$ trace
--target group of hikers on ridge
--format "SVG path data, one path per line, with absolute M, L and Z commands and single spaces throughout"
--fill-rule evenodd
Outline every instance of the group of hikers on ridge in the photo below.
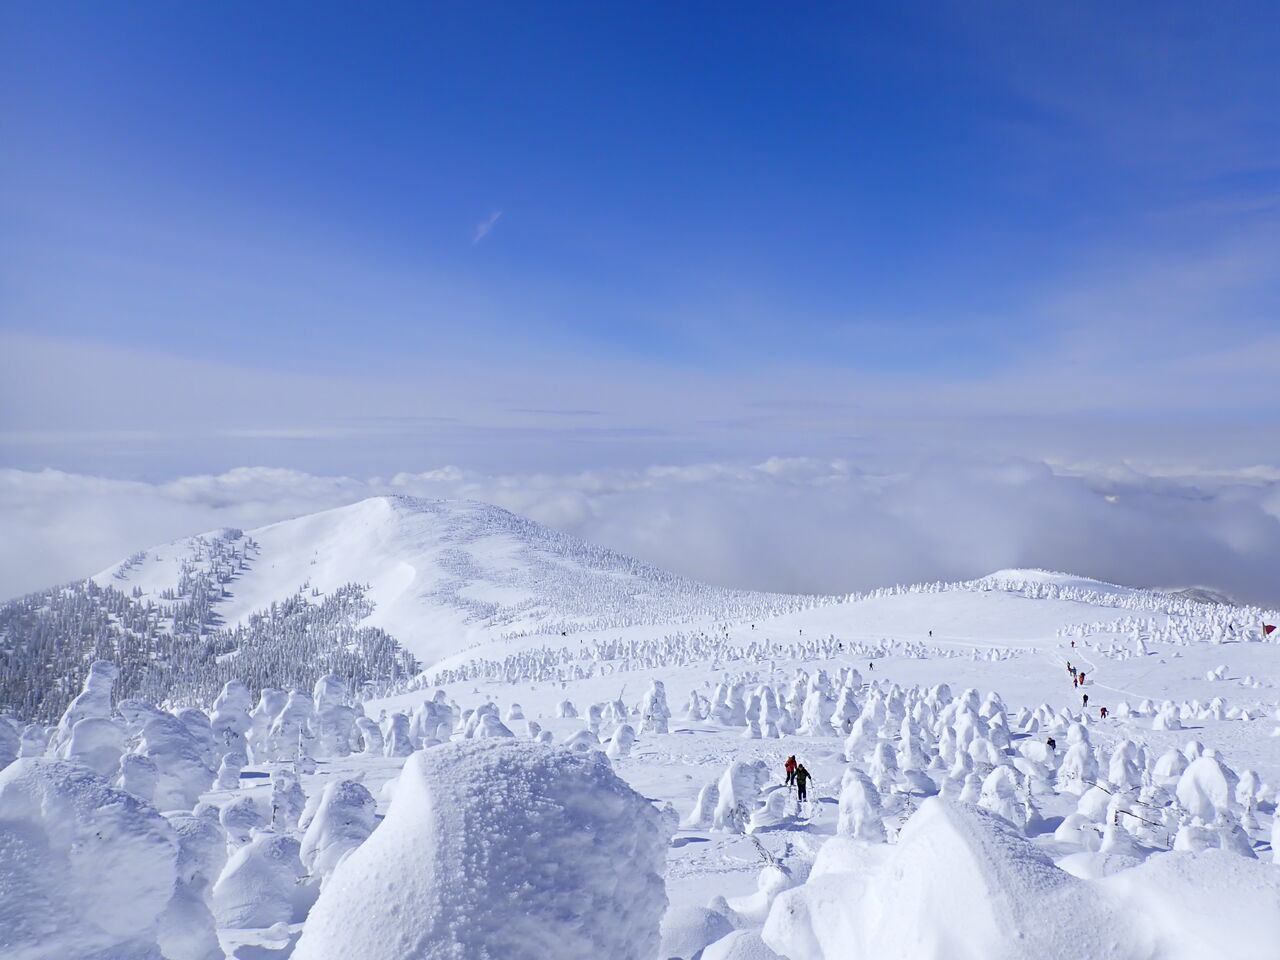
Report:
M 783 765 L 786 775 L 785 785 L 789 787 L 794 784 L 797 791 L 797 802 L 804 802 L 807 798 L 807 783 L 813 777 L 802 763 L 798 763 L 795 755 L 790 755 Z
M 1078 669 L 1067 660 L 1066 668 L 1072 679 L 1073 687 L 1078 689 L 1084 686 L 1086 681 L 1086 672 Z M 1082 706 L 1087 710 L 1089 701 L 1089 695 L 1085 692 L 1082 696 Z M 1108 715 L 1108 711 L 1107 707 L 1103 706 L 1099 708 L 1100 717 L 1105 720 Z M 1075 647 L 1074 641 L 1072 641 L 1072 647 Z

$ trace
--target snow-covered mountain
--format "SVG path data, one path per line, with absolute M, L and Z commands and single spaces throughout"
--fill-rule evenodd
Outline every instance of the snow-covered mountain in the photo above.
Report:
M 482 640 L 515 633 L 557 633 L 649 623 L 759 616 L 811 606 L 814 600 L 712 587 L 560 533 L 498 507 L 478 502 L 384 496 L 247 531 L 221 531 L 179 541 L 113 566 L 93 578 L 101 587 L 140 588 L 142 598 L 159 598 L 178 587 L 184 565 L 220 566 L 212 542 L 244 558 L 213 605 L 219 621 L 234 628 L 255 613 L 298 593 L 326 595 L 346 584 L 362 584 L 373 610 L 363 624 L 386 630 L 415 657 L 428 663 Z
M 23 716 L 58 716 L 95 658 L 117 662 L 122 694 L 169 702 L 207 698 L 229 680 L 309 686 L 322 674 L 334 673 L 368 694 L 404 689 L 414 675 L 485 661 L 489 671 L 533 648 L 558 661 L 588 656 L 594 644 L 745 626 L 761 641 L 837 635 L 873 642 L 881 638 L 1015 644 L 1056 633 L 1065 624 L 1145 617 L 1136 627 L 1153 636 L 1171 628 L 1169 618 L 1194 614 L 1192 631 L 1257 620 L 1244 608 L 1205 619 L 1206 605 L 1192 598 L 1124 587 L 1066 574 L 1032 570 L 1003 570 L 975 581 L 888 587 L 859 596 L 810 597 L 731 590 L 704 584 L 546 528 L 500 508 L 478 502 L 381 497 L 247 531 L 224 528 L 137 553 L 86 581 L 45 590 L 0 606 L 0 704 Z
M 711 587 L 562 534 L 494 506 L 476 502 L 380 497 L 247 531 L 219 529 L 137 553 L 86 581 L 31 594 L 0 606 L 0 643 L 13 654 L 0 665 L 0 703 L 24 715 L 57 716 L 94 659 L 111 659 L 120 665 L 122 690 L 158 700 L 209 693 L 234 676 L 255 685 L 270 676 L 306 686 L 327 671 L 382 689 L 426 666 L 487 640 L 526 634 L 564 635 L 647 624 L 754 618 L 804 609 L 824 600 Z

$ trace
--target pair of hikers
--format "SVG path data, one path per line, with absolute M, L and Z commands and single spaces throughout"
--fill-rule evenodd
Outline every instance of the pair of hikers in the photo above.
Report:
M 787 786 L 795 785 L 797 790 L 797 800 L 801 802 L 807 800 L 807 783 L 812 777 L 803 764 L 798 763 L 795 756 L 791 754 L 784 764 Z

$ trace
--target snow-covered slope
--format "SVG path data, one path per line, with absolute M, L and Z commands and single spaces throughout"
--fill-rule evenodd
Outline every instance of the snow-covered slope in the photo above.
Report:
M 212 542 L 228 543 L 246 556 L 213 609 L 226 626 L 241 624 L 253 613 L 298 593 L 329 593 L 348 583 L 363 584 L 374 609 L 364 624 L 384 629 L 426 664 L 490 637 L 522 632 L 557 633 L 649 623 L 746 617 L 798 609 L 813 603 L 803 598 L 729 590 L 708 586 L 559 533 L 497 507 L 477 502 L 378 496 L 344 507 L 281 522 L 247 532 L 221 531 L 176 542 L 118 564 L 93 578 L 102 586 L 141 590 L 143 598 L 158 598 L 178 586 L 183 564 L 200 563 Z
M 253 531 L 222 530 L 139 554 L 87 583 L 48 590 L 0 608 L 0 766 L 0 805 L 20 843 L 0 846 L 0 876 L 19 876 L 0 930 L 0 955 L 46 956 L 56 908 L 57 954 L 249 958 L 431 955 L 596 956 L 822 959 L 856 957 L 1195 960 L 1212 955 L 1271 960 L 1280 927 L 1280 768 L 1276 612 L 1036 570 L 1003 570 L 972 582 L 901 585 L 843 598 L 797 598 L 714 589 L 574 540 L 482 504 L 379 499 Z M 111 882 L 71 837 L 113 844 Z M 804 799 L 782 776 L 789 755 L 811 776 Z M 81 694 L 67 707 L 67 686 L 97 657 Z M 421 674 L 399 648 L 399 638 L 423 654 Z
M 183 571 L 210 570 L 219 584 L 211 605 L 215 622 L 232 628 L 294 595 L 326 596 L 347 584 L 361 585 L 372 609 L 361 624 L 383 629 L 426 666 L 455 658 L 482 644 L 523 636 L 616 632 L 625 628 L 753 620 L 777 634 L 832 633 L 858 637 L 941 638 L 969 642 L 1015 642 L 1050 636 L 1063 624 L 1120 619 L 1134 609 L 1159 614 L 1190 611 L 1201 598 L 1146 591 L 1069 574 L 1027 569 L 1004 569 L 972 582 L 899 586 L 846 597 L 801 597 L 712 587 L 552 530 L 503 509 L 485 503 L 386 496 L 250 530 L 220 530 L 181 540 L 131 557 L 92 578 L 98 585 L 131 592 L 144 602 L 182 594 Z
M 51 589 L 0 605 L 0 646 L 15 653 L 0 663 L 0 707 L 48 720 L 60 714 L 95 657 L 115 660 L 127 695 L 177 702 L 205 699 L 231 679 L 309 687 L 323 673 L 335 673 L 368 694 L 400 691 L 418 669 L 492 673 L 510 658 L 579 659 L 595 655 L 595 643 L 652 642 L 672 634 L 729 631 L 744 644 L 837 636 L 873 643 L 884 638 L 942 646 L 1042 648 L 1068 630 L 1104 630 L 1156 639 L 1228 639 L 1234 630 L 1256 628 L 1260 612 L 1039 570 L 1002 570 L 975 581 L 886 587 L 855 597 L 807 597 L 739 591 L 710 586 L 556 532 L 496 507 L 476 502 L 381 497 L 251 530 L 219 529 L 136 554 L 85 582 Z

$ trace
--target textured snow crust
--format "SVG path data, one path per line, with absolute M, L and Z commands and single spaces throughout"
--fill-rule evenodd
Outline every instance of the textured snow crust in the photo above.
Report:
M 903 828 L 896 845 L 886 847 L 837 837 L 825 846 L 807 883 L 782 892 L 775 901 L 763 930 L 763 942 L 784 957 L 808 960 L 1014 960 L 1025 958 L 1089 957 L 1095 960 L 1184 960 L 1227 955 L 1244 960 L 1272 958 L 1280 938 L 1280 869 L 1222 851 L 1154 853 L 1144 864 L 1097 881 L 1081 880 L 1063 870 L 1004 820 L 979 807 L 934 797 L 926 800 Z
M 616 776 L 601 753 L 552 748 L 503 738 L 461 741 L 418 751 L 406 763 L 387 817 L 370 838 L 336 868 L 316 903 L 294 955 L 295 960 L 399 960 L 454 957 L 472 960 L 597 960 L 652 960 L 658 948 L 660 920 L 667 904 L 662 874 L 669 831 L 654 807 Z

